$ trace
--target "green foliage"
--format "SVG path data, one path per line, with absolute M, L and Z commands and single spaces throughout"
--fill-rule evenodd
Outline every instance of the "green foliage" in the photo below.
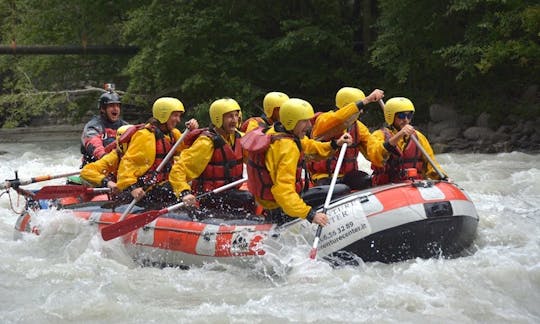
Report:
M 308 99 L 317 110 L 327 110 L 332 107 L 335 92 L 342 86 L 356 86 L 368 93 L 375 88 L 385 89 L 387 96 L 408 96 L 420 108 L 417 119 L 427 112 L 427 106 L 436 101 L 450 101 L 473 112 L 488 111 L 502 114 L 510 102 L 524 108 L 517 111 L 536 111 L 537 101 L 517 102 L 526 88 L 538 82 L 539 68 L 540 6 L 533 1 L 505 0 L 459 0 L 443 1 L 421 0 L 364 0 L 342 1 L 311 0 L 273 1 L 225 0 L 221 1 L 199 0 L 128 1 L 0 0 L 0 39 L 4 45 L 130 45 L 139 47 L 140 51 L 132 57 L 103 55 L 78 55 L 0 56 L 0 126 L 11 127 L 30 124 L 37 118 L 48 118 L 70 122 L 80 122 L 88 112 L 95 112 L 96 92 L 73 92 L 89 86 L 99 87 L 106 82 L 115 82 L 118 89 L 127 89 L 123 102 L 130 108 L 123 110 L 139 121 L 148 115 L 153 101 L 160 96 L 177 96 L 187 107 L 187 118 L 196 117 L 202 126 L 208 123 L 208 106 L 216 98 L 231 97 L 241 103 L 244 119 L 261 113 L 262 98 L 268 91 L 283 91 L 291 96 Z M 373 114 L 368 119 L 381 119 Z

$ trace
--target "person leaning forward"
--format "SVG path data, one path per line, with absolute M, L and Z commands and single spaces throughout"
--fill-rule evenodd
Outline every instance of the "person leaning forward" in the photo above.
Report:
M 185 111 L 182 102 L 176 98 L 162 97 L 154 102 L 152 110 L 153 115 L 143 129 L 138 130 L 131 138 L 127 150 L 119 163 L 117 186 L 119 190 L 129 192 L 132 198 L 137 199 L 140 205 L 145 207 L 160 208 L 165 205 L 176 202 L 176 198 L 167 182 L 173 162 L 172 157 L 158 174 L 157 169 L 181 135 L 181 133 L 176 127 Z M 189 130 L 198 129 L 198 123 L 194 118 L 185 123 Z M 182 142 L 176 150 L 175 155 L 179 154 L 184 147 Z
M 315 115 L 310 103 L 302 99 L 292 98 L 283 103 L 280 110 L 280 122 L 277 122 L 265 132 L 271 138 L 270 143 L 264 150 L 254 151 L 246 144 L 245 148 L 248 152 L 247 172 L 248 176 L 248 188 L 255 197 L 256 201 L 263 206 L 267 218 L 274 222 L 283 223 L 293 217 L 306 219 L 310 222 L 324 226 L 329 222 L 326 214 L 318 212 L 304 202 L 300 194 L 303 186 L 301 177 L 303 160 L 306 155 L 328 158 L 334 153 L 336 149 L 344 143 L 350 143 L 351 139 L 348 133 L 343 134 L 339 139 L 328 142 L 320 142 L 309 138 L 305 136 L 311 125 L 310 119 Z
M 225 185 L 241 179 L 243 174 L 244 153 L 239 141 L 243 134 L 236 129 L 241 110 L 239 104 L 232 98 L 223 98 L 213 102 L 209 109 L 210 118 L 212 125 L 208 128 L 201 129 L 188 135 L 185 141 L 189 147 L 182 152 L 180 157 L 174 165 L 169 176 L 170 182 L 175 193 L 188 206 L 195 206 L 225 210 L 230 212 L 241 211 L 251 213 L 255 212 L 255 204 L 252 195 L 247 191 L 231 189 L 221 194 L 213 194 L 197 202 L 196 196 L 211 191 Z
M 102 187 L 111 189 L 111 193 L 115 194 L 119 191 L 116 184 L 118 167 L 120 160 L 127 148 L 128 143 L 120 143 L 120 137 L 131 127 L 137 127 L 133 125 L 124 125 L 117 129 L 116 138 L 116 147 L 115 149 L 98 160 L 87 164 L 81 169 L 80 176 L 84 183 L 87 183 L 94 187 Z

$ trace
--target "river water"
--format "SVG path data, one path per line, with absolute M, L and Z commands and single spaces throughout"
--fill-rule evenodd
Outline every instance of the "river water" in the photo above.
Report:
M 353 267 L 333 268 L 323 261 L 313 261 L 308 258 L 311 243 L 298 239 L 280 251 L 280 258 L 270 274 L 264 266 L 245 269 L 216 263 L 188 270 L 142 267 L 133 263 L 116 240 L 104 242 L 97 231 L 74 219 L 66 211 L 40 211 L 49 220 L 40 236 L 25 234 L 21 240 L 13 240 L 13 229 L 17 214 L 11 209 L 10 198 L 6 193 L 0 197 L 0 323 L 278 323 L 288 322 L 311 323 L 435 323 L 540 323 L 540 155 L 514 152 L 499 154 L 441 154 L 437 159 L 455 182 L 465 189 L 475 203 L 480 219 L 474 254 L 456 259 L 416 259 L 393 264 L 366 263 Z M 78 147 L 75 143 L 51 144 L 0 144 L 0 180 L 13 179 L 13 170 L 18 170 L 21 179 L 44 175 L 53 175 L 77 171 L 79 163 Z M 46 184 L 62 184 L 64 179 L 30 185 L 26 188 L 38 188 Z M 18 210 L 16 194 L 11 190 L 11 202 Z

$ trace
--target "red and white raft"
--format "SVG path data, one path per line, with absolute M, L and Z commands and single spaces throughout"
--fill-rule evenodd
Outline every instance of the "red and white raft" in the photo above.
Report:
M 328 207 L 329 225 L 323 228 L 319 244 L 318 257 L 327 259 L 333 262 L 345 255 L 353 254 L 366 261 L 394 262 L 413 258 L 454 257 L 467 253 L 475 238 L 479 219 L 474 205 L 467 195 L 455 184 L 442 181 L 411 181 L 403 183 L 377 187 L 351 193 L 333 192 L 336 197 Z M 186 210 L 162 215 L 145 226 L 120 238 L 125 243 L 127 251 L 136 261 L 146 265 L 190 267 L 216 261 L 233 264 L 245 264 L 264 254 L 267 240 L 277 240 L 286 230 L 305 235 L 308 242 L 313 241 L 316 225 L 298 219 L 280 226 L 267 222 L 260 216 L 238 219 L 231 215 L 216 214 L 194 221 Z M 102 228 L 118 221 L 125 206 L 114 211 L 102 208 L 98 202 L 71 206 L 74 216 L 88 220 L 88 224 Z M 29 211 L 19 216 L 15 226 L 16 233 L 27 232 L 39 234 L 41 229 L 36 227 L 32 219 L 36 213 Z M 311 188 L 313 194 L 324 199 L 328 186 Z M 135 215 L 141 210 L 133 210 Z

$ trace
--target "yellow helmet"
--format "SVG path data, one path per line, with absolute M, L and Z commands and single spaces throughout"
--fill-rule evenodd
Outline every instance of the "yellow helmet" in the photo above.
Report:
M 211 122 L 214 126 L 219 128 L 222 127 L 223 121 L 223 115 L 229 112 L 234 111 L 239 111 L 241 114 L 241 109 L 238 103 L 234 99 L 228 98 L 222 98 L 224 99 L 219 99 L 213 102 L 210 107 L 209 112 Z
M 271 117 L 275 108 L 280 107 L 283 103 L 284 102 L 290 98 L 285 93 L 279 92 L 270 92 L 265 95 L 265 96 L 263 100 L 263 106 L 264 112 L 267 117 Z
M 124 143 L 120 143 L 120 137 L 133 125 L 123 125 L 117 129 L 116 136 L 116 141 L 117 149 L 121 150 L 120 151 L 125 153 L 126 152 L 129 141 Z
M 184 106 L 181 101 L 175 98 L 169 97 L 163 97 L 158 99 L 154 102 L 152 110 L 154 118 L 158 120 L 162 124 L 167 122 L 172 112 L 178 111 L 183 112 L 185 111 Z
M 357 88 L 349 87 L 342 87 L 336 94 L 335 100 L 336 106 L 339 109 L 343 108 L 343 107 L 352 102 L 356 102 L 356 101 L 365 99 L 365 95 L 363 91 Z
M 306 120 L 310 119 L 314 117 L 314 112 L 313 108 L 310 103 L 304 100 L 296 98 L 292 98 L 282 103 L 280 111 L 280 121 L 284 126 L 286 130 L 293 130 L 296 126 L 298 122 L 302 120 Z
M 394 117 L 396 113 L 410 111 L 414 112 L 415 110 L 413 103 L 409 99 L 402 97 L 396 97 L 388 100 L 385 105 L 384 110 L 384 116 L 385 120 L 388 125 L 392 125 L 394 121 Z

